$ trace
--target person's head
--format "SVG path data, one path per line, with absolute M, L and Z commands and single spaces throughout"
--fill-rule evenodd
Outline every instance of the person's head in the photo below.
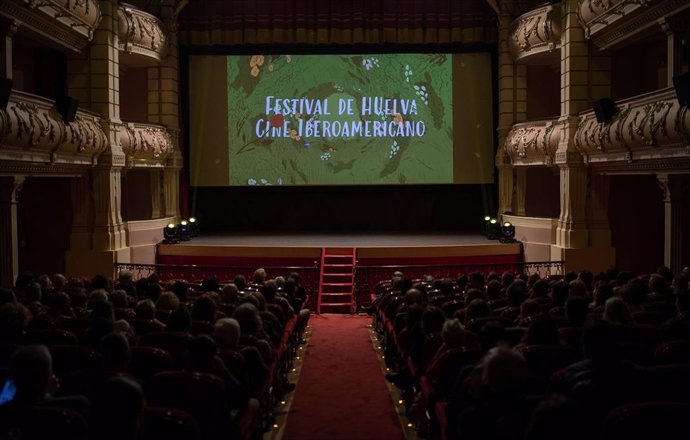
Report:
M 601 320 L 585 326 L 583 333 L 583 350 L 586 357 L 597 362 L 606 362 L 619 359 L 620 355 L 619 345 L 622 339 L 622 333 L 620 328 L 606 320 Z
M 595 288 L 593 293 L 594 301 L 594 306 L 603 306 L 606 301 L 614 295 L 613 289 L 610 284 L 604 282 L 601 283 L 597 284 Z
M 592 287 L 594 276 L 592 272 L 588 270 L 583 270 L 579 272 L 578 276 L 578 280 L 580 280 L 585 285 L 585 289 L 588 291 L 592 289 Z
M 660 294 L 665 293 L 666 287 L 667 289 L 667 284 L 666 280 L 662 275 L 658 274 L 652 274 L 649 279 L 648 283 L 649 289 L 652 293 Z
M 484 277 L 482 273 L 478 272 L 473 272 L 469 274 L 468 279 L 468 287 L 471 288 L 484 289 Z
M 192 320 L 203 321 L 214 323 L 216 318 L 217 305 L 212 298 L 206 295 L 203 295 L 197 298 L 192 307 Z
M 690 292 L 686 289 L 681 290 L 677 290 L 676 295 L 676 306 L 679 313 L 685 313 L 690 311 Z
M 10 378 L 14 381 L 16 388 L 15 400 L 19 402 L 28 403 L 34 403 L 48 397 L 56 389 L 56 381 L 52 369 L 52 359 L 48 348 L 42 345 L 29 345 L 18 348 L 11 357 L 9 367 Z
M 523 396 L 527 385 L 528 373 L 528 368 L 527 363 L 523 356 L 518 352 L 508 347 L 494 347 L 485 355 L 482 361 L 482 382 L 483 388 L 488 394 L 489 398 L 508 399 Z
M 487 317 L 492 315 L 492 309 L 486 301 L 482 299 L 475 299 L 470 302 L 466 308 L 465 313 L 465 324 L 477 318 Z
M 276 289 L 275 289 L 274 285 L 269 282 L 266 282 L 262 287 L 261 285 L 260 291 L 267 303 L 271 303 L 275 302 Z
M 147 283 L 144 294 L 145 298 L 151 299 L 154 303 L 157 301 L 160 296 L 162 292 L 162 288 L 160 284 L 156 283 Z
M 147 298 L 137 302 L 135 307 L 135 311 L 137 319 L 146 320 L 153 320 L 155 317 L 156 309 L 156 305 L 152 300 Z
M 557 323 L 552 317 L 547 314 L 536 315 L 531 322 L 525 335 L 523 342 L 528 345 L 556 345 L 560 344 L 560 335 L 558 329 Z
M 589 300 L 583 296 L 574 296 L 572 295 L 568 297 L 565 306 L 565 316 L 566 320 L 570 326 L 579 327 L 583 326 L 586 320 L 589 309 Z
M 463 346 L 465 341 L 465 331 L 463 326 L 458 319 L 450 319 L 445 321 L 443 325 L 441 334 L 443 340 L 446 345 L 452 348 L 459 348 Z
M 499 321 L 492 320 L 484 324 L 479 331 L 479 338 L 482 351 L 487 351 L 493 347 L 505 344 L 508 344 L 509 337 L 504 325 Z
M 106 300 L 107 301 L 99 301 L 94 303 L 91 309 L 90 317 L 93 319 L 100 319 L 98 318 L 106 319 L 112 322 L 115 318 L 114 313 L 114 309 L 111 302 Z
M 468 289 L 465 293 L 465 302 L 470 304 L 473 300 L 478 299 L 485 299 L 485 296 L 483 291 L 479 289 L 471 288 L 472 289 Z M 493 280 L 489 282 L 496 281 L 497 280 Z
M 11 289 L 1 288 L 0 289 L 0 306 L 4 305 L 5 304 L 16 304 L 17 301 L 14 293 Z
M 422 329 L 425 334 L 439 333 L 442 329 L 443 324 L 445 320 L 445 315 L 442 310 L 438 307 L 434 306 L 427 306 L 424 311 L 422 318 Z
M 108 301 L 108 292 L 104 289 L 97 289 L 90 292 L 88 296 L 88 300 L 87 307 L 89 309 L 93 309 L 94 305 L 99 302 L 103 302 Z
M 91 426 L 93 438 L 108 440 L 136 440 L 142 428 L 145 405 L 144 393 L 141 387 L 135 380 L 125 377 L 112 377 L 96 390 L 91 403 L 92 421 Z
M 108 297 L 114 308 L 127 308 L 127 295 L 125 291 L 120 289 L 115 289 L 110 293 Z
M 621 287 L 628 283 L 633 277 L 633 276 L 630 272 L 622 271 L 617 273 L 615 280 L 616 280 L 616 286 Z
M 526 296 L 526 284 L 520 280 L 516 280 L 510 284 L 506 290 L 506 296 L 508 304 L 513 307 L 518 307 L 524 300 Z
M 189 365 L 192 369 L 197 368 L 202 368 L 210 366 L 212 359 L 216 355 L 218 348 L 216 342 L 208 335 L 197 335 L 190 343 L 189 348 Z
M 108 278 L 104 276 L 99 274 L 99 275 L 94 276 L 91 280 L 89 284 L 89 291 L 92 292 L 96 290 L 102 289 L 106 291 L 107 294 L 111 289 L 111 282 Z
M 221 298 L 223 303 L 232 304 L 237 304 L 239 297 L 239 291 L 237 286 L 233 283 L 229 283 L 224 285 L 221 293 Z M 294 289 L 294 284 L 293 287 Z
M 246 287 L 246 279 L 244 275 L 238 274 L 233 278 L 233 282 L 236 286 L 239 291 L 244 291 Z
M 672 282 L 673 278 L 673 272 L 669 267 L 665 266 L 659 266 L 657 269 L 656 273 L 663 277 L 666 283 L 669 284 Z
M 41 302 L 42 298 L 42 288 L 40 284 L 36 282 L 32 282 L 28 284 L 24 290 L 24 294 L 27 302 L 31 303 L 32 302 Z
M 551 299 L 554 306 L 564 306 L 568 296 L 568 285 L 562 281 L 557 281 L 551 288 Z
M 492 280 L 487 283 L 486 290 L 486 298 L 489 300 L 495 300 L 501 298 L 502 288 L 502 283 L 497 280 Z
M 448 296 L 453 294 L 453 283 L 449 280 L 444 279 L 440 281 L 440 294 Z
M 408 329 L 417 324 L 420 324 L 421 322 L 424 311 L 424 307 L 419 304 L 414 304 L 408 307 L 407 312 L 405 316 L 405 324 Z
M 189 286 L 186 282 L 182 281 L 175 281 L 172 287 L 172 292 L 178 297 L 179 301 L 183 303 L 187 301 L 188 292 L 189 290 Z
M 240 327 L 238 321 L 232 318 L 222 318 L 215 322 L 213 336 L 220 349 L 235 349 L 239 343 L 240 333 Z
M 532 298 L 549 298 L 549 282 L 542 278 L 538 279 L 540 280 L 535 281 L 532 285 L 530 296 Z
M 128 340 L 126 336 L 120 333 L 113 332 L 103 337 L 100 346 L 100 351 L 103 356 L 104 364 L 104 368 L 109 371 L 126 372 L 130 358 L 130 349 Z
M 212 277 L 208 277 L 203 280 L 200 288 L 202 292 L 218 292 L 219 290 L 219 286 L 218 279 L 214 276 Z
M 53 291 L 53 285 L 50 276 L 47 274 L 41 274 L 37 279 L 38 284 L 41 286 L 42 291 L 46 292 L 50 292 Z
M 405 302 L 408 306 L 414 304 L 421 304 L 422 302 L 422 292 L 417 289 L 412 288 L 408 290 L 407 290 L 405 294 Z
M 191 314 L 186 306 L 181 305 L 181 306 L 171 312 L 171 313 L 166 324 L 166 330 L 172 332 L 188 332 L 190 328 L 191 324 Z
M 507 288 L 515 279 L 515 277 L 513 273 L 509 272 L 504 272 L 502 273 L 500 282 L 503 288 Z
M 118 272 L 117 282 L 133 282 L 133 274 L 130 270 L 126 269 L 123 269 Z
M 569 283 L 569 296 L 581 296 L 583 297 L 587 295 L 587 287 L 585 283 L 579 279 L 575 279 Z
M 576 279 L 577 279 L 578 276 L 576 272 L 572 271 L 565 273 L 563 280 L 566 284 L 568 284 L 572 281 Z
M 619 289 L 617 293 L 627 305 L 634 307 L 638 307 L 647 301 L 646 285 L 643 281 L 635 279 L 630 281 Z
M 155 303 L 156 308 L 162 310 L 174 310 L 179 308 L 180 302 L 178 298 L 174 293 L 169 291 L 165 291 L 160 295 L 158 299 Z
M 625 302 L 619 297 L 615 296 L 606 300 L 604 310 L 603 319 L 612 324 L 627 325 L 632 323 L 630 312 Z
M 70 299 L 66 292 L 61 291 L 57 291 L 52 294 L 48 297 L 48 306 L 50 311 L 55 314 L 65 314 L 69 313 L 70 309 Z
M 59 273 L 55 273 L 50 277 L 51 281 L 52 284 L 55 291 L 61 291 L 65 288 L 67 283 L 67 279 L 64 275 Z
M 262 326 L 262 322 L 258 313 L 258 309 L 253 305 L 249 303 L 241 303 L 235 310 L 232 317 L 239 323 L 242 336 L 245 335 L 255 336 Z
M 265 269 L 261 268 L 257 269 L 256 269 L 253 275 L 253 282 L 256 284 L 264 284 L 265 281 L 267 276 Z
M 528 299 L 521 304 L 520 309 L 520 318 L 526 318 L 530 317 L 535 316 L 541 313 L 541 309 L 540 304 L 536 301 L 532 299 Z

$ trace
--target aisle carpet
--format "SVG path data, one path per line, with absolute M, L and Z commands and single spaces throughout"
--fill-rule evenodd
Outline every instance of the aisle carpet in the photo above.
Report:
M 388 440 L 405 439 L 376 357 L 367 328 L 371 321 L 371 317 L 346 315 L 316 315 L 311 318 L 312 333 L 292 406 L 288 416 L 284 440 L 316 440 L 320 439 L 349 440 Z

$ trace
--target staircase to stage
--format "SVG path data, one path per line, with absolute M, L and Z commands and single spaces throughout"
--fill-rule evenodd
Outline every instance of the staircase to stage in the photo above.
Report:
M 354 313 L 354 280 L 356 261 L 356 248 L 336 247 L 329 247 L 327 248 L 322 248 L 319 290 L 317 306 L 317 313 Z

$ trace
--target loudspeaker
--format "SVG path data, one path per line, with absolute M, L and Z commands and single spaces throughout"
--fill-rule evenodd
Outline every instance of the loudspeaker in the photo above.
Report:
M 79 100 L 66 96 L 65 97 L 59 98 L 56 102 L 56 108 L 58 112 L 61 115 L 64 122 L 67 123 L 73 122 L 75 120 L 76 114 L 79 104 Z
M 613 116 L 615 112 L 615 103 L 612 99 L 608 98 L 601 98 L 603 99 L 594 100 L 592 104 L 596 116 L 597 122 L 602 123 L 608 123 L 612 121 Z
M 0 78 L 0 110 L 5 110 L 8 105 L 13 83 L 12 79 L 8 78 Z
M 689 107 L 690 103 L 690 72 L 686 72 L 686 73 L 673 77 L 673 82 L 677 98 L 680 105 L 681 106 Z

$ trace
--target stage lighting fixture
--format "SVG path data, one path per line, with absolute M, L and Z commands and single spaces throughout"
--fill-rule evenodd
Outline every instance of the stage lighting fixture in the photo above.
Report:
M 481 224 L 481 228 L 480 230 L 482 235 L 486 235 L 487 228 L 490 220 L 492 218 L 489 216 L 484 216 L 483 220 Z
M 505 222 L 501 228 L 501 234 L 499 240 L 502 243 L 510 243 L 515 242 L 515 227 L 509 222 Z
M 192 238 L 190 236 L 189 225 L 188 220 L 182 220 L 177 226 L 179 240 L 184 241 L 188 241 Z
M 495 218 L 491 218 L 487 226 L 486 237 L 490 240 L 494 240 L 499 238 L 500 230 L 500 226 Z
M 190 217 L 188 221 L 189 231 L 189 232 L 190 237 L 195 237 L 199 235 L 199 230 L 198 223 L 195 217 Z
M 164 229 L 164 237 L 163 244 L 175 244 L 179 242 L 178 237 L 177 226 L 173 223 L 169 223 Z

